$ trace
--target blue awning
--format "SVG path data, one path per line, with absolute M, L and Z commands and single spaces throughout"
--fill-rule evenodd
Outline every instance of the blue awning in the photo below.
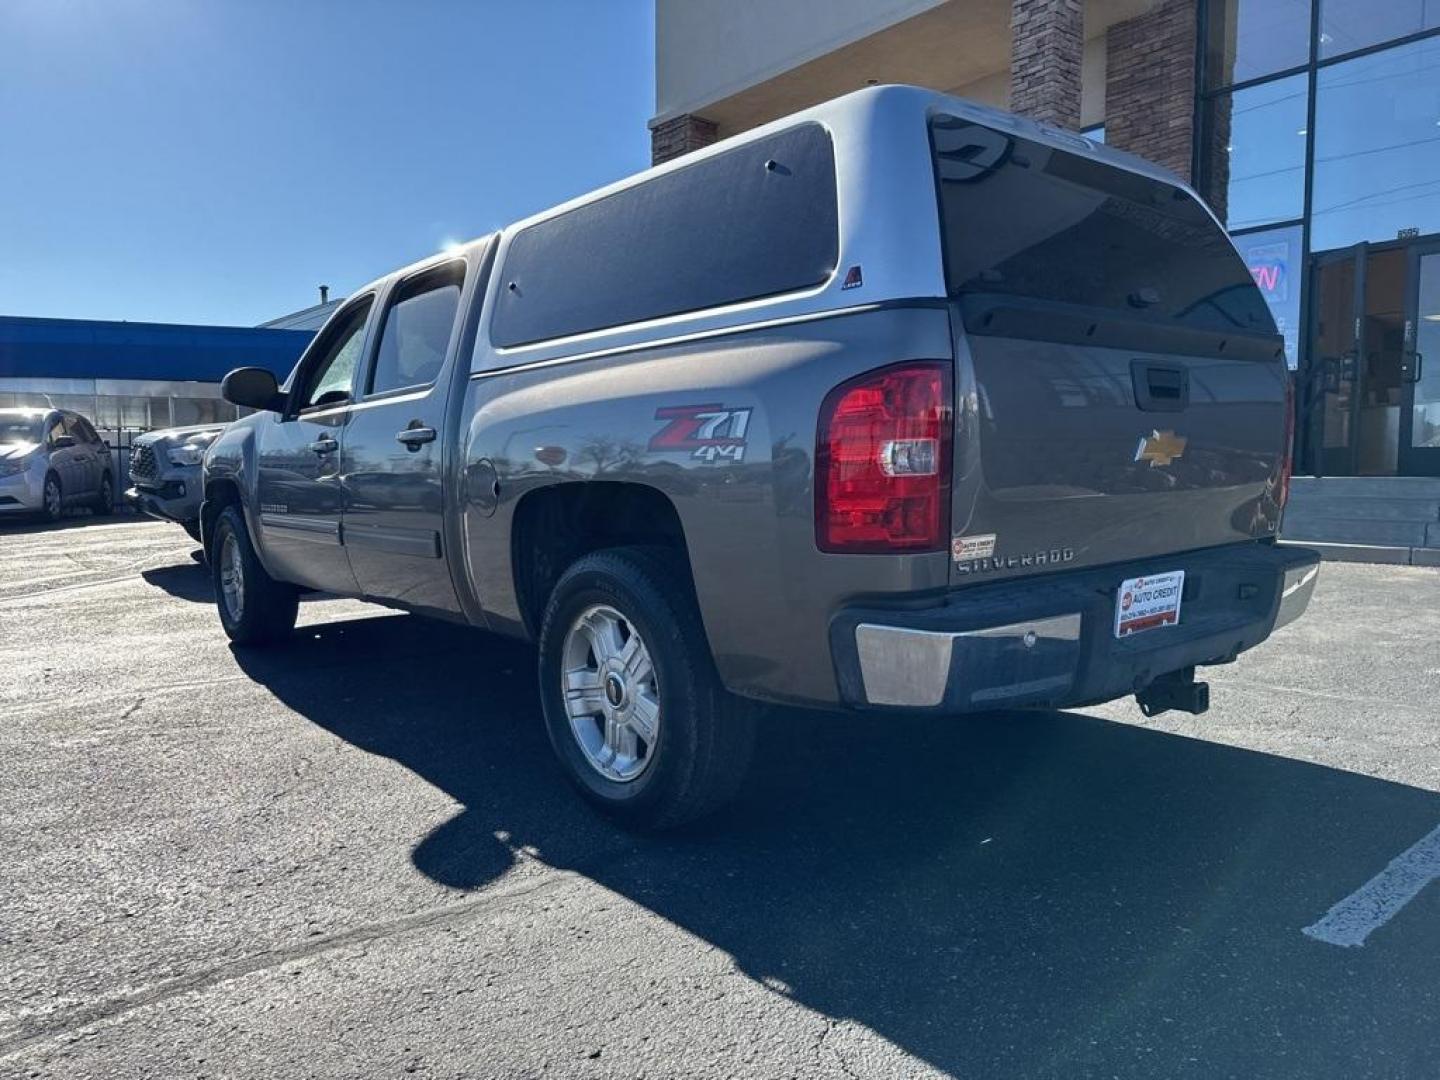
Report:
M 0 377 L 162 380 L 217 382 L 231 369 L 244 366 L 266 367 L 283 380 L 313 336 L 312 331 L 278 330 L 245 327 L 201 326 L 0 316 Z

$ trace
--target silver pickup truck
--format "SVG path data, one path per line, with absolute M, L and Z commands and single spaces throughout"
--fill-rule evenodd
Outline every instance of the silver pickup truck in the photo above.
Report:
M 261 411 L 230 426 L 205 455 L 202 525 L 224 629 L 237 644 L 273 642 L 291 633 L 301 589 L 348 595 L 536 641 L 545 724 L 564 771 L 591 802 L 637 827 L 673 826 L 721 805 L 746 775 L 760 702 L 946 715 L 994 709 L 1067 707 L 1135 694 L 1146 712 L 1207 707 L 1195 667 L 1230 662 L 1304 610 L 1315 582 L 1317 555 L 1275 543 L 1290 473 L 1290 384 L 1276 327 L 1244 264 L 1210 211 L 1170 173 L 1080 137 L 925 90 L 881 86 L 844 97 L 603 189 L 358 289 L 315 339 L 284 386 L 259 368 L 230 373 L 226 397 Z

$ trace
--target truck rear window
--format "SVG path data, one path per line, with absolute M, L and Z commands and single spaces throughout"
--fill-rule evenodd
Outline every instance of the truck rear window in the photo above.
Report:
M 509 347 L 789 292 L 821 284 L 833 273 L 838 256 L 838 220 L 834 152 L 829 132 L 814 123 L 804 124 L 653 178 L 517 232 L 505 257 L 491 330 L 494 345 Z
M 1275 333 L 1273 321 L 1247 269 L 1219 226 L 1192 196 L 1169 184 L 950 115 L 931 120 L 948 288 L 951 294 L 980 293 L 1005 295 L 1162 317 L 1198 329 Z

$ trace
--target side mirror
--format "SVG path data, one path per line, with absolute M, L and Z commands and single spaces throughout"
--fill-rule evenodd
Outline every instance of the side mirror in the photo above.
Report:
M 230 371 L 221 382 L 221 394 L 226 401 L 239 406 L 266 411 L 283 412 L 285 402 L 274 374 L 267 369 L 256 367 L 244 367 Z
M 73 436 L 66 434 L 62 434 L 54 437 L 51 442 L 51 449 L 60 449 L 71 448 L 76 445 L 76 440 Z

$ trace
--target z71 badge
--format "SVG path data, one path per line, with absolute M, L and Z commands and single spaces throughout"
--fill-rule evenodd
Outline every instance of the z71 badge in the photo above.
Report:
M 649 449 L 653 451 L 688 451 L 693 459 L 709 463 L 724 460 L 738 463 L 742 462 L 747 444 L 747 433 L 751 408 L 729 409 L 719 405 L 703 405 L 663 407 L 656 411 L 655 419 L 667 421 L 666 425 L 650 439 Z

